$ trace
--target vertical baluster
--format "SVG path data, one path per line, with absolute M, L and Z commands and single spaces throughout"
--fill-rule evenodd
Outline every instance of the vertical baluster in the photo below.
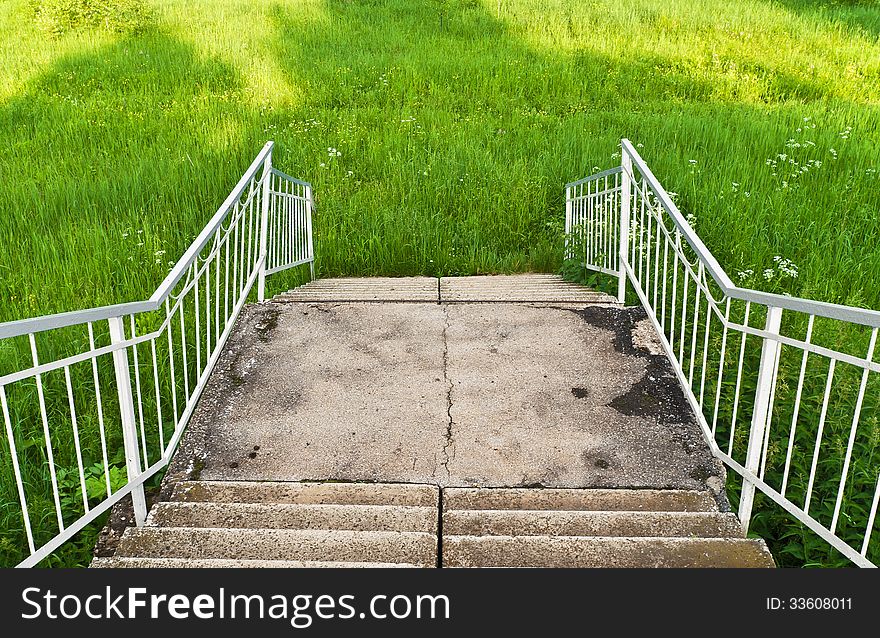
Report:
M 866 356 L 866 366 L 863 372 L 851 427 L 840 481 L 830 531 L 835 533 L 837 525 L 851 459 L 855 439 L 870 371 L 869 365 L 873 358 L 877 338 L 878 330 L 876 326 L 872 331 L 869 343 L 868 352 Z
M 655 253 L 654 255 L 653 292 L 652 312 L 656 318 L 658 299 L 658 289 L 659 263 L 661 236 L 662 214 L 662 208 L 657 208 L 657 216 L 655 220 Z
M 43 429 L 45 440 L 45 446 L 50 475 L 50 479 L 52 484 L 53 496 L 59 531 L 64 531 L 65 527 L 62 514 L 59 490 L 54 459 L 53 449 L 48 421 L 48 416 L 46 408 L 44 392 L 41 375 L 37 372 L 35 379 Z M 35 367 L 39 366 L 39 361 L 34 334 L 32 333 L 28 335 L 30 343 L 32 356 L 33 366 Z
M 164 456 L 164 451 L 165 447 L 163 419 L 161 401 L 161 395 L 159 379 L 157 358 L 156 349 L 156 337 L 150 340 L 154 379 L 154 388 L 156 399 L 157 423 L 160 452 L 160 456 Z
M 699 324 L 700 300 L 700 280 L 703 274 L 703 264 L 701 260 L 698 267 L 698 273 L 697 278 L 694 282 L 694 311 L 689 370 L 688 384 L 689 390 L 693 388 L 693 377 L 696 351 L 697 339 Z
M 29 550 L 32 555 L 35 551 L 35 547 L 30 518 L 25 491 L 18 459 L 12 422 L 10 417 L 7 398 L 4 385 L 0 385 L 0 407 L 2 410 L 9 447 L 18 496 L 21 507 L 23 522 L 26 534 Z
M 878 477 L 866 527 L 865 534 L 860 554 L 864 557 L 866 557 L 870 543 L 878 508 L 878 503 L 880 503 L 880 473 Z
M 678 365 L 683 374 L 684 371 L 684 352 L 685 338 L 687 319 L 687 303 L 690 274 L 686 264 L 683 264 L 682 270 L 683 286 L 683 291 L 681 303 L 680 330 L 679 346 L 678 361 Z
M 169 357 L 170 379 L 172 393 L 173 425 L 176 433 L 179 420 L 176 377 L 175 372 L 173 338 L 172 331 L 173 321 L 173 314 L 170 309 L 170 301 L 167 297 L 165 301 L 167 336 Z
M 795 399 L 791 426 L 781 488 L 780 493 L 784 496 L 786 492 L 795 437 L 803 387 L 809 352 L 808 350 L 804 349 Z M 810 315 L 805 338 L 805 343 L 810 345 L 815 317 L 814 315 Z
M 728 327 L 730 312 L 731 300 L 728 296 L 726 303 L 719 362 L 718 378 L 713 413 L 713 417 L 711 431 L 714 439 L 717 428 L 717 421 L 720 403 L 720 399 L 722 387 L 723 374 L 725 366 L 726 344 L 728 333 Z
M 192 265 L 193 275 L 194 305 L 194 315 L 195 337 L 194 337 L 196 356 L 195 380 L 195 387 L 199 385 L 202 371 L 201 360 L 201 337 L 200 304 L 199 293 L 200 275 L 198 267 L 198 258 L 197 256 Z
M 769 442 L 772 425 L 773 411 L 775 400 L 776 385 L 775 381 L 778 377 L 778 370 L 781 357 L 781 343 L 777 343 L 777 349 L 772 376 L 774 382 L 771 386 L 766 421 L 762 456 L 759 477 L 763 481 L 765 472 L 769 448 Z
M 224 301 L 224 327 L 229 323 L 229 300 L 230 290 L 229 285 L 231 264 L 230 261 L 230 246 L 232 239 L 232 225 L 235 224 L 234 215 L 230 219 L 230 225 L 226 231 L 224 245 L 224 293 L 223 297 Z
M 566 186 L 565 189 L 565 259 L 571 259 L 571 186 Z
M 211 356 L 211 336 L 212 332 L 211 325 L 211 289 L 210 274 L 211 270 L 210 266 L 213 252 L 216 245 L 217 234 L 215 232 L 215 240 L 205 260 L 203 269 L 204 273 L 205 297 L 205 349 L 206 369 Z
M 821 443 L 824 431 L 831 390 L 836 363 L 836 359 L 831 359 L 827 376 L 824 396 L 820 416 L 819 425 L 817 433 L 807 490 L 803 509 L 805 513 L 809 512 L 819 457 L 821 449 Z
M 132 346 L 136 386 L 136 392 L 139 422 L 144 466 L 149 466 L 146 442 L 142 401 L 139 367 L 138 349 L 137 344 Z M 133 340 L 136 336 L 136 329 L 134 315 L 130 315 L 131 336 Z
M 65 381 L 71 418 L 72 431 L 74 440 L 75 453 L 77 461 L 77 466 L 80 482 L 84 513 L 88 513 L 90 509 L 88 501 L 88 495 L 84 473 L 84 469 L 79 431 L 72 385 L 69 366 L 64 366 Z
M 700 387 L 699 398 L 699 405 L 702 411 L 704 404 L 704 398 L 705 384 L 708 373 L 708 360 L 709 338 L 711 321 L 713 314 L 713 306 L 709 291 L 707 278 L 704 269 L 701 269 L 703 292 L 706 298 L 707 307 L 706 312 L 706 322 L 704 328 L 704 337 Z
M 234 229 L 234 237 L 232 245 L 233 255 L 233 275 L 232 280 L 233 284 L 232 291 L 232 305 L 234 309 L 237 302 L 238 293 L 239 267 L 239 256 L 240 250 L 239 229 L 242 212 L 239 201 L 235 203 L 236 214 L 233 219 Z
M 677 226 L 675 228 L 675 242 L 673 246 L 673 272 L 672 291 L 670 307 L 670 318 L 669 339 L 670 351 L 674 353 L 674 346 L 675 326 L 677 303 L 678 272 L 680 239 L 680 232 Z
M 650 206 L 646 206 L 646 224 L 644 229 L 645 241 L 645 277 L 643 287 L 643 292 L 646 299 L 649 297 L 651 285 L 651 242 L 653 237 L 655 222 L 653 218 L 653 213 Z
M 637 282 L 640 289 L 644 291 L 643 267 L 644 251 L 645 208 L 646 204 L 646 193 L 642 192 L 640 197 L 638 229 L 638 261 Z
M 184 314 L 185 294 L 182 294 L 178 301 L 178 310 L 180 322 L 182 353 L 182 363 L 185 397 L 185 407 L 189 407 L 190 397 L 189 372 L 186 339 L 186 331 Z
M 738 365 L 734 397 L 734 402 L 731 423 L 731 428 L 728 452 L 728 456 L 732 457 L 736 426 L 737 417 L 740 395 L 744 356 L 747 336 L 746 332 L 742 332 Z M 746 302 L 745 315 L 743 326 L 748 327 L 750 308 L 750 302 Z
M 220 336 L 222 331 L 220 317 L 220 266 L 221 256 L 225 242 L 225 237 L 219 227 L 217 233 L 218 241 L 214 258 L 215 273 L 214 278 L 214 307 L 215 347 L 220 341 Z
M 663 249 L 663 260 L 662 283 L 661 308 L 661 316 L 660 321 L 661 333 L 665 334 L 666 330 L 666 319 L 668 270 L 668 259 L 669 245 L 670 241 L 668 235 L 664 232 Z
M 102 460 L 106 487 L 106 495 L 109 499 L 112 493 L 109 472 L 109 467 L 106 436 L 100 384 L 96 357 L 92 355 L 91 360 L 96 399 L 99 428 L 99 432 L 101 443 Z M 90 347 L 92 353 L 95 349 L 95 343 L 93 326 L 90 321 L 87 325 Z

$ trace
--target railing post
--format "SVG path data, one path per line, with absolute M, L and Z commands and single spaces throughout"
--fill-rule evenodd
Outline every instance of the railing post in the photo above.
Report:
M 271 166 L 272 150 L 270 149 L 264 162 L 260 226 L 260 254 L 261 264 L 259 269 L 258 282 L 258 301 L 262 302 L 265 298 L 265 282 L 267 266 L 268 252 L 268 225 L 270 209 L 271 189 Z
M 632 160 L 625 148 L 621 144 L 621 164 L 622 168 L 621 179 L 620 233 L 619 239 L 618 282 L 618 300 L 621 304 L 625 303 L 625 299 L 627 276 L 625 265 L 627 259 L 629 244 L 629 229 L 631 213 L 631 190 Z
M 313 195 L 311 185 L 306 186 L 306 208 L 307 238 L 310 263 L 309 261 L 311 280 L 315 280 L 315 272 L 314 255 L 312 223 L 313 201 Z
M 142 471 L 138 447 L 138 437 L 131 385 L 131 380 L 127 349 L 122 347 L 113 350 L 113 358 L 118 395 L 128 481 L 133 481 L 139 477 Z M 144 523 L 146 516 L 146 502 L 143 483 L 139 483 L 131 492 L 136 525 L 141 527 Z M 113 317 L 108 320 L 111 344 L 117 345 L 125 341 L 125 332 L 122 317 Z
M 757 475 L 763 448 L 766 430 L 772 408 L 770 400 L 776 380 L 774 374 L 777 369 L 776 363 L 780 353 L 781 343 L 774 339 L 765 337 L 763 343 L 753 413 L 746 454 L 745 469 L 752 474 Z M 744 476 L 739 506 L 739 517 L 744 533 L 748 532 L 752 512 L 755 490 L 755 485 L 748 478 Z M 780 333 L 782 308 L 768 306 L 764 331 L 776 336 Z
M 571 259 L 573 253 L 571 244 L 572 222 L 572 209 L 571 192 L 572 190 L 570 186 L 566 186 L 565 191 L 565 259 Z

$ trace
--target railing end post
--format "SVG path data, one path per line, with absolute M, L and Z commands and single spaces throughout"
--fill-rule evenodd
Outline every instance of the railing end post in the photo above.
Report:
M 114 369 L 118 395 L 121 425 L 126 462 L 127 478 L 129 483 L 140 477 L 142 471 L 138 447 L 138 437 L 131 383 L 131 376 L 127 351 L 126 347 L 119 347 L 113 350 Z M 139 527 L 144 525 L 147 511 L 145 494 L 143 483 L 139 483 L 131 489 L 131 495 L 136 525 Z M 125 341 L 125 330 L 122 317 L 117 316 L 108 319 L 111 344 L 115 346 Z
M 757 476 L 763 451 L 766 430 L 769 426 L 772 410 L 771 397 L 776 384 L 777 362 L 780 352 L 781 342 L 766 336 L 763 341 L 755 396 L 754 407 L 744 466 L 746 472 Z M 743 476 L 743 481 L 738 511 L 738 515 L 744 534 L 748 534 L 753 506 L 756 486 L 747 476 Z M 781 307 L 768 306 L 764 331 L 772 335 L 780 334 L 782 311 Z
M 629 227 L 631 212 L 631 198 L 632 186 L 631 182 L 632 168 L 632 160 L 621 141 L 621 185 L 619 236 L 618 277 L 618 288 L 617 297 L 620 304 L 625 304 L 626 294 L 627 273 L 625 266 L 629 244 Z
M 271 187 L 272 149 L 273 142 L 269 141 L 267 144 L 269 151 L 266 157 L 264 164 L 260 221 L 260 263 L 257 286 L 258 292 L 258 301 L 262 303 L 265 299 L 265 285 L 267 266 L 266 262 L 268 258 L 268 224 L 270 211 Z

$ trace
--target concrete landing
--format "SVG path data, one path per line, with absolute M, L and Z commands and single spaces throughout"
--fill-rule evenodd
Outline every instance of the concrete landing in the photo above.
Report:
M 381 286 L 356 281 L 318 282 L 265 303 L 246 307 L 203 396 L 166 480 L 317 480 L 425 483 L 447 486 L 521 486 L 683 489 L 721 492 L 723 469 L 711 456 L 650 327 L 636 311 L 622 308 L 589 289 L 529 275 L 515 277 L 385 280 L 390 299 L 378 304 Z M 489 298 L 490 281 L 500 282 L 507 302 Z M 444 291 L 455 301 L 437 303 Z M 552 287 L 552 299 L 539 291 Z

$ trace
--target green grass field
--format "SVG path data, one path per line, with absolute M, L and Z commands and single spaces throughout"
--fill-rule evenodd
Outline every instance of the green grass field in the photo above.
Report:
M 880 2 L 823 0 L 223 0 L 127 0 L 110 13 L 99 0 L 3 0 L 0 11 L 0 118 L 5 150 L 0 156 L 0 322 L 148 297 L 217 207 L 267 139 L 276 140 L 275 165 L 314 184 L 317 201 L 315 236 L 318 275 L 427 275 L 559 270 L 562 263 L 563 183 L 619 163 L 619 138 L 630 137 L 721 263 L 740 285 L 880 310 Z M 14 502 L 0 510 L 9 539 L 17 535 Z M 292 286 L 299 274 L 281 274 L 269 280 L 272 293 Z M 73 565 L 87 560 L 87 551 L 65 555 L 56 562 Z M 779 269 L 775 256 L 790 260 L 795 269 Z M 13 480 L 5 464 L 0 471 L 5 486 Z M 19 555 L 4 545 L 8 561 Z

